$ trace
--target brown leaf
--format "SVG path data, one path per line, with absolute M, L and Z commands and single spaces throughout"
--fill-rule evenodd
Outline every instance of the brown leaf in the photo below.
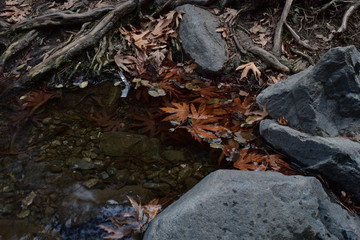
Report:
M 163 119 L 162 121 L 171 121 L 175 120 L 181 122 L 185 121 L 188 117 L 190 112 L 189 109 L 189 105 L 186 103 L 180 103 L 172 102 L 171 104 L 175 106 L 175 108 L 170 107 L 166 107 L 160 108 L 161 110 L 171 114 L 173 114 Z
M 260 81 L 261 73 L 257 67 L 255 66 L 254 62 L 249 62 L 249 63 L 238 66 L 235 70 L 237 71 L 239 70 L 243 70 L 242 74 L 241 75 L 240 80 L 241 80 L 247 76 L 250 70 L 252 71 L 255 77 L 258 81 Z
M 228 130 L 224 127 L 216 125 L 217 118 L 213 118 L 209 119 L 205 119 L 199 120 L 201 119 L 196 119 L 192 121 L 190 126 L 182 126 L 179 128 L 184 128 L 188 130 L 191 134 L 197 141 L 201 142 L 203 138 L 216 139 L 220 137 L 215 134 L 217 133 L 222 134 L 220 133 L 224 132 Z
M 191 113 L 192 114 L 189 114 L 188 118 L 197 119 L 206 119 L 214 117 L 212 115 L 208 115 L 206 111 L 206 104 L 202 103 L 199 107 L 199 108 L 197 111 L 196 108 L 193 103 L 190 105 Z
M 240 155 L 238 159 L 234 162 L 233 166 L 238 169 L 247 171 L 251 170 L 255 170 L 266 171 L 266 166 L 262 163 L 266 161 L 266 157 L 262 155 L 260 155 L 255 152 L 251 152 L 250 149 L 243 149 L 241 150 L 240 151 Z

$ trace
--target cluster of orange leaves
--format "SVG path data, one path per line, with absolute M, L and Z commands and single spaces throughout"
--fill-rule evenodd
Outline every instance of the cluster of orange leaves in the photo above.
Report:
M 169 13 L 156 19 L 149 17 L 147 22 L 142 23 L 140 29 L 130 25 L 126 28 L 120 28 L 120 32 L 130 48 L 127 53 L 123 52 L 119 53 L 115 56 L 115 62 L 121 70 L 133 76 L 137 97 L 144 96 L 160 97 L 166 105 L 160 108 L 164 113 L 170 114 L 161 120 L 169 122 L 175 127 L 169 130 L 186 129 L 196 141 L 209 143 L 211 147 L 222 149 L 225 155 L 229 157 L 233 153 L 241 153 L 241 148 L 249 145 L 253 138 L 244 139 L 243 133 L 267 116 L 266 110 L 259 111 L 256 104 L 255 95 L 247 92 L 240 88 L 240 82 L 247 80 L 251 71 L 259 84 L 262 84 L 262 74 L 253 62 L 239 66 L 236 70 L 242 72 L 241 76 L 228 81 L 217 84 L 209 79 L 203 79 L 192 74 L 196 66 L 190 62 L 180 63 L 174 63 L 173 56 L 170 46 L 170 39 L 172 44 L 177 43 L 177 30 L 183 13 L 171 11 Z M 250 170 L 279 170 L 279 166 L 285 166 L 285 164 L 275 164 L 275 162 L 283 163 L 280 157 L 271 156 L 265 157 L 259 153 L 251 152 L 246 158 L 232 159 L 237 163 L 234 167 Z M 147 131 L 153 135 L 159 133 L 156 129 L 156 119 L 148 112 L 146 117 L 136 116 L 135 120 L 142 122 L 136 125 Z M 230 146 L 233 141 L 238 143 L 237 147 Z M 239 162 L 244 162 L 243 166 Z

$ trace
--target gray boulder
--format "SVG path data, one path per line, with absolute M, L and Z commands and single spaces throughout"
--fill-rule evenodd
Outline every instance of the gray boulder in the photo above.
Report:
M 266 89 L 256 98 L 259 105 L 265 106 L 271 117 L 276 119 L 283 115 L 288 121 L 290 126 L 294 127 L 304 132 L 310 133 L 314 135 L 331 136 L 337 136 L 343 134 L 347 134 L 352 135 L 360 133 L 360 54 L 353 45 L 346 47 L 339 47 L 329 50 L 319 61 L 315 66 L 292 76 L 285 80 Z
M 325 137 L 313 136 L 293 129 L 289 127 L 280 125 L 271 120 L 263 120 L 260 124 L 260 134 L 272 147 L 286 154 L 296 161 L 303 170 L 307 170 L 314 174 L 321 174 L 331 185 L 335 189 L 340 191 L 343 190 L 354 195 L 360 202 L 360 144 L 345 138 L 339 137 Z
M 187 4 L 176 8 L 176 10 L 185 12 L 182 20 L 180 23 L 179 36 L 181 40 L 184 52 L 192 58 L 198 66 L 200 71 L 209 72 L 217 72 L 221 70 L 227 60 L 226 51 L 226 41 L 222 38 L 220 33 L 216 32 L 216 28 L 220 26 L 220 22 L 217 17 L 206 10 L 189 4 Z
M 215 239 L 307 239 L 360 239 L 360 221 L 358 217 L 352 215 L 337 204 L 333 203 L 323 189 L 319 181 L 313 177 L 293 176 L 286 176 L 279 173 L 269 172 L 249 172 L 233 170 L 219 170 L 209 175 L 192 189 L 158 215 L 151 223 L 144 237 L 145 240 L 181 239 L 210 240 Z

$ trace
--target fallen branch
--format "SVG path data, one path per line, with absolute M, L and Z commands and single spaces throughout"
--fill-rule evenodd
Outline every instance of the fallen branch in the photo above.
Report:
M 81 24 L 85 22 L 91 21 L 104 15 L 110 11 L 114 9 L 114 6 L 107 6 L 105 7 L 97 8 L 86 12 L 80 13 L 73 13 L 68 11 L 64 12 L 60 12 L 52 13 L 33 18 L 16 24 L 11 27 L 12 31 L 20 29 L 22 30 L 26 29 L 30 29 L 48 26 L 70 25 L 75 24 Z
M 113 26 L 121 17 L 127 14 L 132 11 L 136 8 L 136 3 L 130 0 L 122 3 L 118 5 L 110 12 L 88 33 L 84 33 L 67 45 L 57 51 L 26 73 L 18 80 L 17 85 L 26 85 L 35 81 L 39 79 L 39 77 L 48 72 L 59 67 L 63 63 L 67 60 L 72 58 L 75 55 L 98 42 Z
M 354 1 L 349 7 L 345 13 L 343 17 L 341 26 L 340 27 L 337 31 L 339 33 L 343 32 L 345 31 L 347 27 L 347 23 L 349 18 L 353 13 L 360 5 L 360 1 Z
M 26 34 L 21 38 L 17 41 L 9 45 L 9 46 L 3 53 L 0 57 L 0 72 L 2 72 L 3 71 L 6 60 L 13 56 L 20 51 L 31 44 L 31 43 L 38 35 L 38 31 L 34 30 L 32 30 Z
M 274 39 L 274 43 L 272 52 L 273 52 L 275 56 L 279 57 L 281 54 L 281 38 L 283 26 L 285 22 L 289 12 L 290 8 L 292 4 L 293 0 L 286 0 L 286 2 L 280 19 L 277 25 L 275 32 Z
M 313 51 L 316 50 L 305 42 L 301 40 L 299 36 L 295 31 L 296 30 L 292 29 L 290 25 L 285 21 L 284 23 L 287 28 L 293 37 L 296 42 L 300 45 L 308 49 Z
M 252 53 L 262 58 L 268 67 L 269 66 L 284 73 L 288 73 L 290 72 L 290 68 L 281 63 L 274 55 L 263 49 L 253 44 L 251 39 L 245 32 L 241 30 L 237 30 L 237 35 L 238 33 L 240 40 L 241 38 L 241 44 L 235 36 L 234 40 L 237 47 L 241 52 L 247 51 Z

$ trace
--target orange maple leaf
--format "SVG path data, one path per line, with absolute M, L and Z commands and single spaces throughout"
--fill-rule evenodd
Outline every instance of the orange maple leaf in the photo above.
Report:
M 238 159 L 234 162 L 233 166 L 238 169 L 247 171 L 252 170 L 257 170 L 264 171 L 268 168 L 262 163 L 266 162 L 266 156 L 261 155 L 255 152 L 256 151 L 250 152 L 250 149 L 243 149 L 241 150 L 240 151 L 240 155 Z
M 207 115 L 206 106 L 206 104 L 202 103 L 199 107 L 197 111 L 196 108 L 193 103 L 190 105 L 191 113 L 188 117 L 194 119 L 206 119 L 214 117 L 211 115 Z
M 160 108 L 161 110 L 171 114 L 173 114 L 163 119 L 162 121 L 177 121 L 181 122 L 185 121 L 188 117 L 190 113 L 189 109 L 189 105 L 186 103 L 180 103 L 172 102 L 171 104 L 175 106 L 175 108 L 171 107 L 166 107 Z
M 212 118 L 208 119 L 195 119 L 192 121 L 190 126 L 183 126 L 179 128 L 184 128 L 188 130 L 191 134 L 197 141 L 201 142 L 202 139 L 206 138 L 215 139 L 219 138 L 219 136 L 215 134 L 217 133 L 222 134 L 220 133 L 228 130 L 226 128 L 221 126 L 215 125 L 216 123 L 217 118 Z

